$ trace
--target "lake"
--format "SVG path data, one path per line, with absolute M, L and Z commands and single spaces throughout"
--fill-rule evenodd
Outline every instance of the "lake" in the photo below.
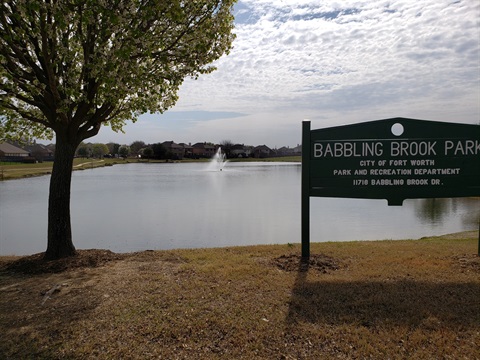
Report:
M 127 252 L 154 249 L 215 247 L 262 244 L 300 243 L 301 164 L 297 163 L 233 162 L 227 164 L 223 171 L 211 171 L 205 163 L 134 163 L 74 172 L 72 182 L 71 213 L 74 245 L 79 249 L 100 248 L 120 252 Z M 480 200 L 471 198 L 406 200 L 402 207 L 388 207 L 386 200 L 311 198 L 311 242 L 416 238 L 477 229 L 480 215 Z M 0 255 L 25 255 L 46 251 L 49 176 L 38 177 L 0 182 Z

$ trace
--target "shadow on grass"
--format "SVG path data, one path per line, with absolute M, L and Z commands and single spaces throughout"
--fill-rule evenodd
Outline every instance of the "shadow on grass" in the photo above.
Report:
M 91 292 L 89 287 L 78 288 L 73 285 L 91 280 L 89 273 L 82 273 L 63 279 L 64 283 L 56 283 L 46 275 L 32 275 L 24 276 L 0 271 L 0 287 L 2 291 L 0 302 L 0 351 L 0 359 L 64 359 L 75 358 L 67 354 L 60 354 L 59 351 L 65 338 L 69 337 L 76 324 L 89 317 L 101 302 L 101 297 Z
M 322 281 L 307 281 L 308 265 L 304 262 L 299 264 L 299 269 L 289 305 L 289 309 L 286 321 L 288 327 L 300 322 L 335 325 L 349 324 L 370 327 L 380 326 L 384 327 L 397 326 L 436 328 L 445 326 L 449 327 L 474 328 L 480 328 L 480 284 L 471 282 L 467 283 L 428 282 L 411 279 L 404 280 L 343 282 L 323 280 Z

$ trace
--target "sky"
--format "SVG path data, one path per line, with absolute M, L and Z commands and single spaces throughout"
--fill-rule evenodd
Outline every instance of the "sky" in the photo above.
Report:
M 480 124 L 480 2 L 476 0 L 445 1 L 441 0 L 340 0 L 241 0 L 234 7 L 236 37 L 231 53 L 216 61 L 217 70 L 196 80 L 186 79 L 179 92 L 179 102 L 164 114 L 144 114 L 124 128 L 125 134 L 115 133 L 105 126 L 91 142 L 130 144 L 138 140 L 150 143 L 169 141 L 192 143 L 204 141 L 218 143 L 226 141 L 248 145 L 266 145 L 272 148 L 301 144 L 302 121 L 308 119 L 315 129 L 396 117 L 475 124 Z

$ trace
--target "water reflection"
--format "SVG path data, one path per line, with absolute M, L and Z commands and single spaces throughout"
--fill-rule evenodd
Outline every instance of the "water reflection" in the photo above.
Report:
M 119 252 L 153 249 L 204 247 L 300 242 L 300 178 L 301 168 L 299 164 L 245 163 L 228 163 L 223 171 L 206 171 L 206 164 L 132 164 L 75 172 L 72 181 L 72 223 L 74 242 L 77 248 L 106 248 Z M 388 207 L 385 200 L 311 198 L 311 241 L 328 241 L 417 238 L 424 236 L 477 229 L 480 215 L 480 199 L 447 199 L 407 200 L 402 207 Z M 0 254 L 29 254 L 44 251 L 46 247 L 47 219 L 48 177 L 26 179 L 0 182 Z
M 436 199 L 420 199 L 416 201 L 418 205 L 415 209 L 416 216 L 424 223 L 428 224 L 432 223 L 437 224 L 447 220 L 447 217 L 457 214 L 459 212 L 463 214 L 461 218 L 464 225 L 469 228 L 474 228 L 478 223 L 480 214 L 479 205 L 479 200 L 472 198 L 440 198 Z M 463 213 L 463 208 L 468 207 L 471 211 Z
M 466 228 L 475 229 L 480 229 L 480 198 L 466 198 L 462 203 L 473 210 L 466 213 L 462 216 L 462 222 Z M 459 203 L 454 203 L 454 207 L 455 211 L 461 211 Z
M 450 199 L 445 199 L 440 198 L 440 199 L 419 199 L 419 205 L 416 209 L 416 214 L 419 218 L 425 222 L 439 223 L 444 217 L 446 212 L 446 209 L 449 205 Z

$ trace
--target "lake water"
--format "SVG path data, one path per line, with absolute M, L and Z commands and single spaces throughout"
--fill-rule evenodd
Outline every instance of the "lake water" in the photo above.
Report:
M 162 164 L 137 163 L 73 172 L 71 206 L 73 241 L 77 249 L 100 248 L 121 252 L 154 249 L 215 247 L 244 245 L 300 243 L 301 166 L 297 163 L 245 163 L 227 163 L 223 171 L 208 171 L 206 163 Z M 418 238 L 426 236 L 478 229 L 478 220 L 480 216 L 480 201 L 476 199 L 449 199 L 405 200 L 403 207 L 388 207 L 386 200 L 311 198 L 311 242 Z M 0 255 L 26 255 L 45 251 L 46 245 L 49 176 L 0 182 Z

